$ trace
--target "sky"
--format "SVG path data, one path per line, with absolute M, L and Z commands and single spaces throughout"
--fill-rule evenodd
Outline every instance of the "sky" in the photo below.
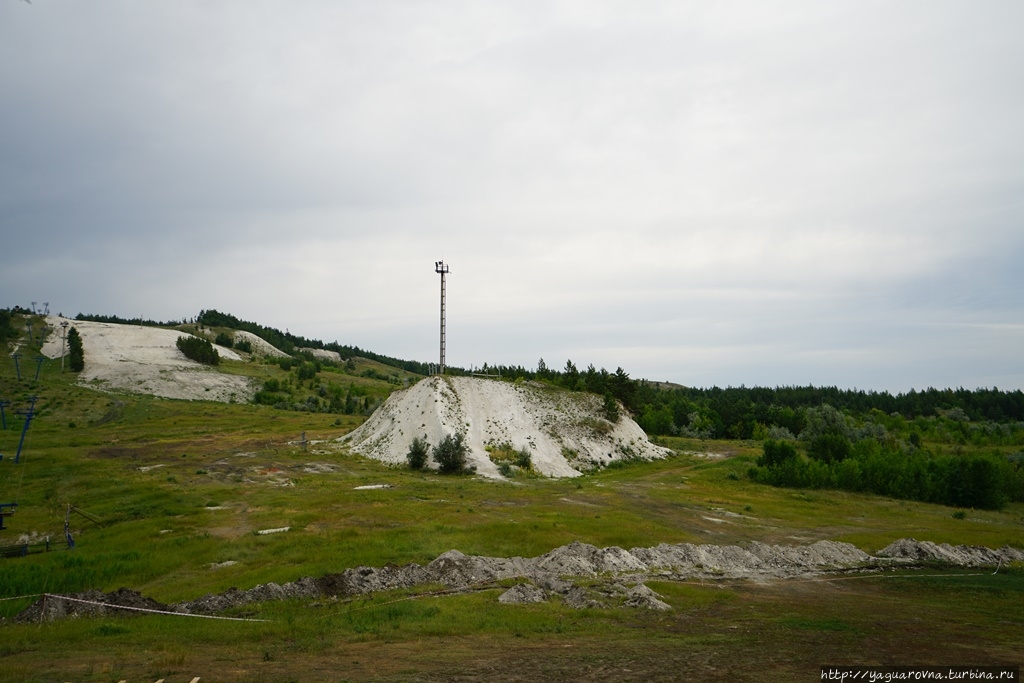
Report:
M 822 385 L 896 392 L 933 387 L 1024 389 L 1024 3 L 996 0 L 706 2 L 264 1 L 0 0 L 0 307 L 49 301 L 51 311 L 181 320 L 210 308 L 301 335 L 425 362 L 438 358 L 440 280 L 434 262 L 447 263 L 447 364 L 465 367 L 489 364 L 623 367 L 631 376 L 701 387 Z

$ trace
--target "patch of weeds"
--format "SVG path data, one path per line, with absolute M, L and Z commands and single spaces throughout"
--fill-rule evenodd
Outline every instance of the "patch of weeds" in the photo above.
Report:
M 510 442 L 504 442 L 496 445 L 493 444 L 486 446 L 490 460 L 496 464 L 502 476 L 508 478 L 520 473 L 529 473 L 533 472 L 531 451 L 526 446 L 516 449 Z
M 97 635 L 104 636 L 110 636 L 123 635 L 131 632 L 128 628 L 120 624 L 115 624 L 103 623 L 96 630 Z

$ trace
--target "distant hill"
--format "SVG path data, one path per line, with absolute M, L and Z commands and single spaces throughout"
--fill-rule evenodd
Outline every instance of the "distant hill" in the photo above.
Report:
M 317 339 L 311 339 L 249 321 L 242 320 L 232 315 L 211 309 L 201 311 L 196 321 L 206 327 L 224 327 L 248 332 L 261 338 L 280 350 L 292 355 L 303 349 L 317 349 L 336 352 L 343 358 L 350 358 L 354 356 L 370 359 L 389 366 L 422 375 L 429 374 L 429 365 L 423 362 L 399 359 L 376 353 L 354 346 L 340 344 L 336 341 L 327 343 Z M 465 374 L 464 369 L 445 366 L 453 374 Z

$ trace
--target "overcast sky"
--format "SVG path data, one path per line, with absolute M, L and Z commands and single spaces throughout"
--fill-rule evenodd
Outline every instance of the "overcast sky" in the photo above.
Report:
M 0 0 L 0 307 L 48 301 L 52 310 L 180 320 L 210 307 L 301 335 L 421 361 L 437 360 L 440 285 L 434 261 L 448 262 L 448 364 L 467 367 L 485 362 L 563 367 L 566 360 L 694 386 L 822 385 L 896 391 L 934 387 L 1024 389 L 1024 5 L 1013 1 L 685 2 L 449 2 Z

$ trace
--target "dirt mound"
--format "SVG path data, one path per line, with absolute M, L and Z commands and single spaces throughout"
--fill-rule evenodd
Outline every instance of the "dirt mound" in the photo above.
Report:
M 340 440 L 356 452 L 391 464 L 404 465 L 411 441 L 419 435 L 435 446 L 448 434 L 464 431 L 469 450 L 468 461 L 482 476 L 501 477 L 498 468 L 489 458 L 487 448 L 505 444 L 530 452 L 533 470 L 547 476 L 571 477 L 620 459 L 648 459 L 664 457 L 670 451 L 652 444 L 637 424 L 625 414 L 614 424 L 604 418 L 603 402 L 597 395 L 560 390 L 525 382 L 515 383 L 468 377 L 435 377 L 421 381 L 408 389 L 397 391 L 361 426 Z
M 576 541 L 569 545 L 558 548 L 538 558 L 535 563 L 538 570 L 559 575 L 584 576 L 593 576 L 605 573 L 621 573 L 646 571 L 648 566 L 632 554 L 618 547 L 600 548 Z
M 173 610 L 178 612 L 194 614 L 212 614 L 253 603 L 294 598 L 314 598 L 322 595 L 317 581 L 309 576 L 283 585 L 272 582 L 260 585 L 248 590 L 240 590 L 234 587 L 221 594 L 209 594 L 196 600 L 174 605 Z
M 503 604 L 530 604 L 543 602 L 547 601 L 548 597 L 544 590 L 532 584 L 527 583 L 525 584 L 519 584 L 515 586 L 499 596 L 498 601 Z
M 661 611 L 672 610 L 671 606 L 659 599 L 662 596 L 645 585 L 641 583 L 628 591 L 626 600 L 624 605 L 628 607 Z
M 54 595 L 45 595 L 13 618 L 15 622 L 28 623 L 86 616 L 113 615 L 124 616 L 142 613 L 136 610 L 145 610 L 168 611 L 169 607 L 130 589 L 122 588 L 109 593 L 96 590 L 62 596 Z M 117 609 L 111 606 L 132 607 L 134 610 Z
M 85 356 L 85 369 L 79 374 L 78 384 L 96 389 L 136 393 L 178 399 L 246 402 L 252 398 L 256 390 L 248 378 L 221 373 L 210 367 L 187 359 L 176 346 L 177 339 L 187 333 L 171 329 L 86 321 L 68 321 L 80 332 Z M 40 352 L 50 358 L 60 358 L 62 343 L 60 334 L 50 334 Z M 218 353 L 225 359 L 241 360 L 233 350 L 218 346 Z M 51 329 L 58 329 L 62 319 L 50 315 L 46 320 Z
M 895 541 L 878 553 L 879 557 L 909 560 L 915 562 L 947 564 L 958 566 L 990 566 L 1017 561 L 1024 561 L 1024 552 L 1007 546 L 994 550 L 981 546 L 974 546 L 941 544 L 909 538 Z
M 14 618 L 18 622 L 113 612 L 106 605 L 123 605 L 198 614 L 211 614 L 257 602 L 294 598 L 348 597 L 438 583 L 455 590 L 494 586 L 495 582 L 508 579 L 527 580 L 503 593 L 498 600 L 505 604 L 523 604 L 557 598 L 573 608 L 602 608 L 615 605 L 656 610 L 671 609 L 657 594 L 642 583 L 650 577 L 718 579 L 782 579 L 811 576 L 832 571 L 873 569 L 936 563 L 964 567 L 990 567 L 1024 560 L 1024 551 L 1006 547 L 996 550 L 975 546 L 952 546 L 901 538 L 873 557 L 848 544 L 824 540 L 807 546 L 788 547 L 751 542 L 748 547 L 682 544 L 663 544 L 648 548 L 600 548 L 578 541 L 535 558 L 470 556 L 452 549 L 424 566 L 413 563 L 404 566 L 358 567 L 317 578 L 308 577 L 281 585 L 269 582 L 244 591 L 237 588 L 168 607 L 126 589 L 107 594 L 97 591 L 66 596 L 91 602 L 77 603 L 54 596 L 38 601 Z M 620 582 L 633 580 L 638 583 L 628 588 Z M 580 586 L 572 581 L 579 578 L 588 579 Z

